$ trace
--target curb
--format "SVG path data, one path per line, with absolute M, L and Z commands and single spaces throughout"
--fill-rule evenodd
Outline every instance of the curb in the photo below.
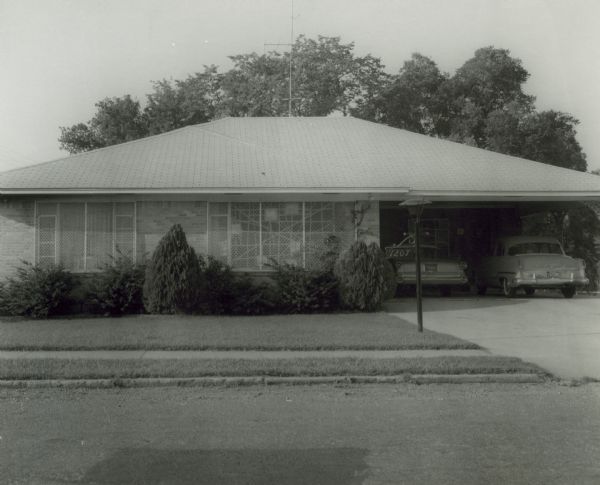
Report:
M 494 383 L 542 383 L 548 381 L 544 376 L 536 374 L 459 374 L 453 375 L 425 374 L 423 375 L 363 376 L 331 376 L 269 377 L 265 376 L 243 377 L 202 377 L 180 378 L 124 378 L 102 379 L 48 379 L 44 380 L 30 379 L 0 380 L 0 389 L 60 388 L 99 389 L 123 388 L 166 387 L 233 387 L 259 385 L 309 385 L 332 384 L 449 384 Z

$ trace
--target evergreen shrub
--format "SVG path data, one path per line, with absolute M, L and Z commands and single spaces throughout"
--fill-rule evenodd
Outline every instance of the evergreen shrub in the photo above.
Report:
M 71 302 L 70 294 L 77 284 L 76 278 L 60 266 L 42 266 L 24 262 L 22 267 L 17 268 L 15 276 L 7 278 L 5 282 L 0 285 L 0 313 L 6 315 L 17 315 L 35 318 L 46 318 L 50 316 L 67 313 Z
M 341 254 L 336 263 L 334 272 L 339 282 L 340 299 L 343 307 L 351 310 L 370 311 L 375 311 L 381 308 L 382 303 L 389 293 L 391 281 L 390 270 L 384 253 L 375 242 L 368 245 L 364 241 L 357 241 Z
M 149 313 L 191 313 L 195 311 L 203 282 L 199 260 L 193 248 L 188 243 L 184 232 L 180 224 L 175 224 L 159 242 L 146 267 L 143 290 L 144 306 Z

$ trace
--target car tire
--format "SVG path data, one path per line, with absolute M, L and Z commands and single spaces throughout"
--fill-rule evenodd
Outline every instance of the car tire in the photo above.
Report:
M 451 295 L 451 288 L 448 286 L 441 286 L 439 289 L 440 293 L 442 297 L 450 297 Z
M 511 298 L 515 297 L 516 293 L 516 288 L 508 286 L 508 280 L 504 277 L 501 282 L 502 284 L 502 290 L 505 297 Z
M 533 296 L 535 292 L 535 288 L 532 288 L 528 287 L 524 289 L 524 291 L 526 296 Z
M 569 299 L 573 297 L 576 293 L 576 288 L 573 286 L 567 286 L 560 289 L 564 297 L 565 298 Z

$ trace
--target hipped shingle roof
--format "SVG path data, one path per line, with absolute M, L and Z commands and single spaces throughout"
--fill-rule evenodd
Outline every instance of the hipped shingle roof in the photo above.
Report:
M 226 118 L 80 154 L 0 174 L 0 193 L 71 192 L 83 191 L 116 192 L 172 191 L 193 192 L 264 192 L 279 190 L 294 192 L 313 191 L 333 192 L 337 190 L 362 192 L 373 191 L 380 192 L 409 191 L 416 194 L 487 193 L 518 194 L 586 194 L 600 197 L 600 177 L 505 155 L 349 117 L 266 118 Z

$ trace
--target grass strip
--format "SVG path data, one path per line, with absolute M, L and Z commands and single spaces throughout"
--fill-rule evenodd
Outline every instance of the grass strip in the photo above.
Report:
M 0 379 L 88 379 L 111 378 L 173 377 L 192 377 L 277 376 L 281 377 L 298 376 L 366 376 L 412 374 L 490 374 L 523 373 L 548 374 L 544 370 L 537 366 L 513 357 L 486 356 L 478 357 L 439 356 L 430 357 L 381 359 L 359 358 L 326 358 L 264 359 L 233 359 L 213 360 L 209 359 L 121 360 L 61 359 L 4 359 L 0 361 Z
M 481 348 L 475 344 L 447 335 L 426 330 L 420 334 L 414 325 L 383 312 L 381 313 L 294 315 L 283 315 L 247 317 L 182 316 L 174 315 L 164 316 L 146 315 L 116 318 L 93 318 L 55 319 L 40 321 L 11 319 L 0 321 L 0 350 L 225 350 L 350 350 L 469 349 Z

